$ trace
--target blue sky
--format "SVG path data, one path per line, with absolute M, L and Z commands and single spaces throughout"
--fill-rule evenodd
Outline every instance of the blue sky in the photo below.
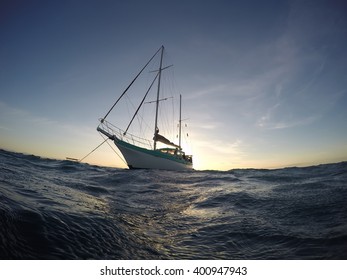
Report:
M 0 5 L 0 147 L 15 151 L 56 158 L 74 157 L 81 158 L 102 141 L 95 129 L 98 124 L 98 118 L 103 116 L 148 58 L 163 44 L 175 68 L 175 79 L 184 98 L 184 104 L 188 110 L 190 141 L 196 169 L 267 168 L 298 165 L 306 165 L 347 160 L 347 4 L 341 1 L 102 1 L 2 1 Z M 109 146 L 105 145 L 85 160 L 89 163 L 125 167 Z

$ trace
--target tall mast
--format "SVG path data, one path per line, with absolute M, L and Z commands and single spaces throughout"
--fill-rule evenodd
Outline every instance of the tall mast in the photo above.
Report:
M 158 128 L 157 123 L 158 125 L 158 110 L 159 106 L 160 88 L 161 76 L 162 68 L 163 54 L 164 50 L 164 46 L 162 46 L 161 49 L 161 54 L 159 70 L 158 77 L 158 86 L 157 91 L 156 108 L 155 122 L 154 131 L 154 150 L 156 150 L 156 146 L 157 142 L 156 137 Z
M 182 125 L 181 127 L 182 123 L 181 111 L 182 103 L 182 97 L 180 93 L 180 104 L 179 119 L 179 147 L 181 150 L 181 131 Z

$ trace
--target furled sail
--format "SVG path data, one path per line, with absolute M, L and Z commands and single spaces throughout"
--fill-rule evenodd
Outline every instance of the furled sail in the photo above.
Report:
M 178 148 L 180 148 L 180 147 L 169 140 L 163 136 L 161 135 L 157 132 L 154 136 L 153 140 L 158 141 L 165 144 Z

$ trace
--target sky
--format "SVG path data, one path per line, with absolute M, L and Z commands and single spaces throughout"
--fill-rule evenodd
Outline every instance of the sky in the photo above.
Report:
M 82 158 L 103 141 L 97 131 L 98 119 L 104 115 L 140 69 L 162 44 L 174 65 L 175 79 L 183 96 L 189 130 L 189 138 L 195 169 L 229 170 L 235 168 L 271 168 L 313 165 L 347 160 L 347 6 L 345 1 L 328 0 L 298 1 L 251 1 L 247 0 L 179 1 L 92 0 L 30 1 L 5 0 L 0 2 L 0 148 L 13 151 L 60 159 L 67 157 Z M 83 161 L 88 163 L 125 168 L 124 164 L 109 146 L 105 144 Z

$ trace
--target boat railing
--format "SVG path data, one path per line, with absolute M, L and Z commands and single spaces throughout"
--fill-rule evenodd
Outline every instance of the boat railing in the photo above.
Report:
M 101 119 L 100 118 L 100 122 L 99 127 L 108 133 L 108 134 L 116 136 L 119 139 L 130 144 L 144 148 L 148 149 L 152 149 L 152 143 L 150 140 L 136 136 L 132 134 L 128 133 L 124 134 L 124 130 L 121 129 L 117 127 L 111 123 L 105 120 Z

